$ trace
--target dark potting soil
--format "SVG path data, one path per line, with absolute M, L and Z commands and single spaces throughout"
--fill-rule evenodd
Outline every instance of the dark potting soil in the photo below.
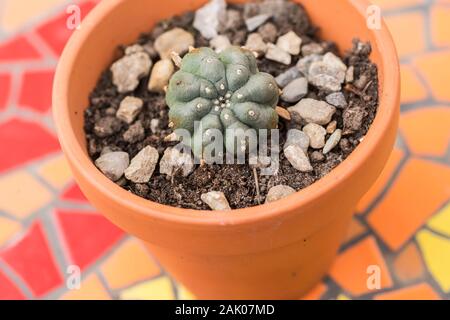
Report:
M 208 209 L 207 205 L 200 199 L 201 194 L 211 191 L 222 191 L 226 196 L 232 208 L 244 208 L 264 203 L 265 196 L 271 187 L 282 184 L 290 186 L 296 190 L 303 189 L 323 177 L 344 160 L 358 145 L 368 130 L 376 114 L 378 103 L 378 80 L 377 67 L 369 59 L 371 45 L 355 40 L 351 51 L 341 56 L 345 64 L 354 68 L 354 83 L 345 85 L 343 91 L 348 103 L 348 108 L 337 110 L 333 117 L 337 122 L 337 128 L 343 129 L 344 134 L 338 146 L 325 155 L 310 148 L 308 153 L 314 170 L 308 173 L 301 173 L 294 168 L 280 151 L 280 168 L 277 175 L 269 176 L 258 175 L 259 186 L 261 198 L 257 198 L 257 190 L 252 168 L 248 165 L 211 165 L 197 166 L 193 173 L 186 177 L 177 174 L 172 179 L 160 174 L 158 166 L 148 184 L 136 184 L 123 178 L 116 183 L 137 195 L 159 203 L 183 208 Z M 142 79 L 138 88 L 132 93 L 120 94 L 112 82 L 112 76 L 109 69 L 103 73 L 90 97 L 90 103 L 85 112 L 85 129 L 89 155 L 93 160 L 97 159 L 105 148 L 114 151 L 126 151 L 131 159 L 148 144 L 155 147 L 161 156 L 166 148 L 177 144 L 163 141 L 173 131 L 168 128 L 168 108 L 165 102 L 165 95 L 161 93 L 152 93 L 147 90 L 148 77 Z M 318 28 L 312 25 L 303 7 L 293 3 L 285 2 L 291 7 L 287 15 L 270 21 L 276 28 L 278 37 L 292 30 L 303 39 L 303 45 L 314 42 L 320 44 L 326 53 L 330 51 L 338 55 L 338 51 L 334 43 L 322 41 L 318 35 Z M 196 47 L 209 46 L 209 42 L 200 35 L 192 26 L 194 13 L 190 12 L 181 16 L 160 22 L 153 30 L 139 37 L 137 44 L 150 46 L 160 34 L 175 27 L 180 27 L 192 33 L 195 37 Z M 250 5 L 235 5 L 227 7 L 239 12 L 238 18 L 227 30 L 225 26 L 221 33 L 227 35 L 234 45 L 244 45 L 249 33 L 245 27 L 244 16 L 255 15 L 251 11 L 258 7 Z M 129 125 L 117 119 L 115 115 L 121 101 L 128 95 L 139 97 L 144 101 L 144 108 L 134 123 Z M 259 71 L 268 72 L 275 77 L 296 64 L 301 55 L 292 59 L 291 65 L 287 66 L 264 58 L 258 59 Z M 283 144 L 288 129 L 301 127 L 294 116 L 290 122 L 280 118 L 280 145 Z M 307 97 L 322 100 L 328 95 L 326 93 L 310 85 Z M 109 131 L 106 137 L 96 135 L 94 128 L 99 122 Z M 260 28 L 259 32 L 269 38 L 275 36 L 267 32 Z M 123 54 L 124 48 L 119 48 L 117 54 L 119 58 Z M 278 105 L 288 107 L 292 105 L 280 101 Z M 159 59 L 156 53 L 152 58 L 154 63 Z

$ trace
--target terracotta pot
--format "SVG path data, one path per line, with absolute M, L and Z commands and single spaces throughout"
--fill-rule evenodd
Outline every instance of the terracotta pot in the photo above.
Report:
M 199 7 L 205 0 L 180 1 L 176 0 L 108 0 L 100 3 L 88 16 L 67 45 L 58 67 L 54 88 L 54 115 L 61 144 L 78 183 L 90 202 L 114 223 L 131 234 L 145 241 L 153 254 L 172 275 L 200 298 L 230 298 L 277 299 L 298 298 L 312 288 L 327 272 L 345 235 L 355 207 L 358 201 L 375 180 L 384 166 L 394 144 L 399 117 L 399 70 L 396 52 L 390 35 L 384 23 L 381 30 L 369 30 L 366 26 L 365 13 L 369 3 L 362 0 L 302 0 L 314 23 L 321 27 L 323 37 L 337 42 L 341 49 L 349 49 L 353 37 L 369 40 L 373 46 L 372 60 L 379 66 L 380 88 L 380 106 L 375 120 L 363 142 L 348 158 L 328 175 L 308 188 L 278 202 L 257 207 L 225 212 L 195 211 L 169 207 L 140 198 L 120 188 L 98 171 L 87 155 L 83 127 L 83 110 L 88 106 L 88 94 L 94 87 L 102 71 L 111 64 L 116 46 L 133 42 L 141 32 L 148 31 L 159 20 Z

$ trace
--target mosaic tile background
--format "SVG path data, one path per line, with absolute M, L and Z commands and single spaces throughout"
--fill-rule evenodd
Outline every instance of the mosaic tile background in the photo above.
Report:
M 51 118 L 51 84 L 58 57 L 70 33 L 65 27 L 65 9 L 71 0 L 0 0 L 0 299 L 189 299 L 193 296 L 174 282 L 136 240 L 125 234 L 107 221 L 90 206 L 74 182 L 59 148 Z M 450 299 L 450 291 L 450 7 L 450 0 L 375 0 L 381 7 L 397 44 L 402 66 L 402 113 L 398 143 L 383 173 L 373 187 L 361 201 L 345 242 L 329 276 L 308 295 L 306 299 Z M 380 265 L 382 273 L 382 290 L 370 291 L 366 285 L 366 267 L 373 264 Z M 67 290 L 67 267 L 77 264 L 82 270 L 82 284 L 79 290 Z M 87 13 L 96 3 L 92 1 L 82 1 L 82 14 Z

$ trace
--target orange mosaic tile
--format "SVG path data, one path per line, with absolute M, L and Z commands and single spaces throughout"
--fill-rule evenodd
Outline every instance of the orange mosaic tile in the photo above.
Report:
M 38 168 L 38 174 L 48 182 L 49 184 L 58 189 L 64 188 L 67 184 L 73 180 L 72 174 L 70 170 L 69 166 L 63 155 L 58 155 L 58 156 L 45 162 L 42 166 Z
M 419 12 L 414 12 L 405 14 L 385 17 L 385 20 L 394 39 L 399 56 L 402 57 L 421 52 L 425 49 L 425 35 L 424 31 L 425 19 L 423 15 Z
M 350 226 L 345 239 L 344 242 L 345 243 L 349 242 L 360 236 L 369 230 L 360 222 L 355 218 L 354 217 L 351 221 Z
M 52 194 L 39 182 L 31 175 L 23 171 L 20 171 L 0 178 L 0 210 L 3 210 L 16 217 L 22 219 L 27 217 L 50 202 L 52 199 Z
M 410 159 L 406 164 L 392 187 L 386 195 L 383 201 L 372 211 L 368 217 L 368 222 L 377 233 L 391 249 L 397 250 L 409 239 L 413 236 L 415 232 L 450 197 L 450 190 L 449 186 L 450 176 L 450 168 L 443 165 L 424 160 L 414 159 Z
M 424 109 L 415 110 L 402 114 L 400 121 L 400 128 L 402 132 L 410 150 L 415 154 L 437 156 L 443 157 L 446 153 L 448 148 L 448 142 L 450 139 L 450 108 L 437 106 L 436 107 Z
M 428 94 L 425 87 L 420 81 L 416 72 L 414 68 L 409 65 L 401 65 L 401 103 L 411 103 L 422 100 L 426 99 Z
M 18 222 L 2 217 L 0 217 L 0 247 L 1 247 L 16 234 L 17 234 L 20 229 L 21 231 L 21 226 Z
M 432 7 L 430 14 L 432 37 L 433 42 L 436 46 L 440 46 L 442 47 L 450 45 L 450 6 L 446 5 L 437 4 Z
M 410 243 L 398 254 L 393 263 L 394 270 L 393 275 L 402 283 L 410 283 L 417 280 L 422 278 L 424 276 L 426 269 L 424 263 L 422 259 L 421 254 L 417 247 L 414 243 Z
M 395 147 L 385 167 L 380 175 L 374 184 L 369 190 L 361 199 L 358 204 L 357 208 L 357 212 L 361 213 L 365 211 L 373 202 L 376 198 L 386 186 L 388 182 L 391 178 L 401 161 L 404 156 L 404 151 Z
M 368 281 L 371 281 L 371 277 L 370 266 L 376 266 L 379 270 L 379 281 L 380 287 L 377 289 L 384 289 L 392 286 L 392 281 L 390 273 L 387 267 L 382 254 L 374 238 L 370 236 L 362 240 L 339 255 L 332 267 L 329 273 L 333 280 L 337 282 L 340 286 L 353 295 L 357 296 L 373 292 L 375 290 L 368 286 Z
M 300 299 L 303 300 L 319 300 L 326 291 L 327 291 L 327 287 L 324 283 L 320 283 L 315 287 L 307 294 Z
M 89 276 L 81 282 L 79 289 L 74 289 L 69 291 L 62 296 L 61 297 L 62 300 L 107 300 L 111 299 L 107 291 L 96 274 Z
M 436 293 L 430 285 L 425 283 L 420 284 L 381 294 L 375 296 L 375 300 L 441 300 L 440 296 Z
M 428 83 L 431 88 L 433 95 L 437 100 L 444 101 L 450 101 L 450 90 L 448 90 L 448 85 L 450 82 L 450 74 L 448 66 L 450 65 L 450 51 L 444 51 L 438 52 L 430 53 L 423 55 L 416 59 L 415 59 L 414 63 L 425 79 Z
M 12 32 L 18 29 L 22 28 L 31 21 L 36 19 L 36 16 L 44 14 L 48 11 L 53 9 L 55 6 L 65 2 L 65 0 L 41 0 L 37 1 L 21 0 L 5 0 L 3 4 L 2 11 L 1 27 L 8 32 Z
M 141 243 L 136 239 L 129 240 L 116 250 L 112 256 L 108 258 L 100 268 L 108 284 L 111 289 L 120 289 L 130 285 L 150 278 L 159 275 L 161 271 L 159 267 L 150 256 Z

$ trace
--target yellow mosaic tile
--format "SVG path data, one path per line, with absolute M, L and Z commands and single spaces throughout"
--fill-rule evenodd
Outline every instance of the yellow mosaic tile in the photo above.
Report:
M 5 0 L 3 4 L 3 9 L 0 16 L 0 27 L 4 29 L 7 32 L 13 32 L 27 25 L 30 21 L 35 20 L 36 16 L 41 15 L 52 9 L 57 5 L 62 4 L 68 1 L 62 0 Z
M 420 247 L 423 253 L 423 256 L 430 272 L 444 292 L 450 292 L 450 241 L 427 230 L 423 230 L 418 233 L 417 238 Z
M 446 5 L 441 5 L 437 4 L 432 7 L 431 14 L 431 25 L 433 42 L 438 46 L 446 47 L 450 45 L 450 34 L 449 30 L 450 26 L 450 6 Z
M 194 300 L 197 298 L 183 286 L 182 285 L 178 285 L 178 296 L 179 300 Z
M 446 235 L 450 237 L 450 202 L 447 206 L 434 216 L 428 221 L 428 226 L 432 229 L 436 231 Z
M 16 222 L 6 218 L 0 217 L 0 247 L 5 243 L 15 234 L 21 229 L 21 225 L 20 224 Z
M 171 300 L 175 299 L 172 284 L 168 277 L 161 277 L 156 279 L 142 283 L 123 291 L 120 295 L 120 298 L 124 300 Z
M 27 172 L 21 171 L 16 173 L 10 174 L 0 179 L 0 210 L 2 210 L 21 219 L 30 216 L 31 214 L 44 206 L 52 200 L 52 195 L 46 188 Z
M 107 300 L 111 299 L 111 298 L 99 279 L 97 275 L 93 274 L 95 275 L 91 275 L 81 282 L 81 286 L 79 290 L 73 290 L 68 292 L 61 297 L 61 299 L 66 300 Z
M 372 0 L 371 3 L 380 6 L 383 10 L 387 10 L 396 9 L 404 7 L 418 5 L 422 4 L 426 1 L 424 0 Z
M 43 164 L 38 170 L 38 174 L 44 178 L 47 182 L 57 189 L 60 189 L 66 186 L 72 179 L 72 174 L 68 164 L 64 156 L 60 155 L 50 160 Z
M 130 239 L 114 252 L 114 254 L 102 265 L 100 269 L 109 285 L 111 289 L 120 289 L 152 277 L 157 276 L 161 272 L 159 267 L 138 240 L 134 239 Z

